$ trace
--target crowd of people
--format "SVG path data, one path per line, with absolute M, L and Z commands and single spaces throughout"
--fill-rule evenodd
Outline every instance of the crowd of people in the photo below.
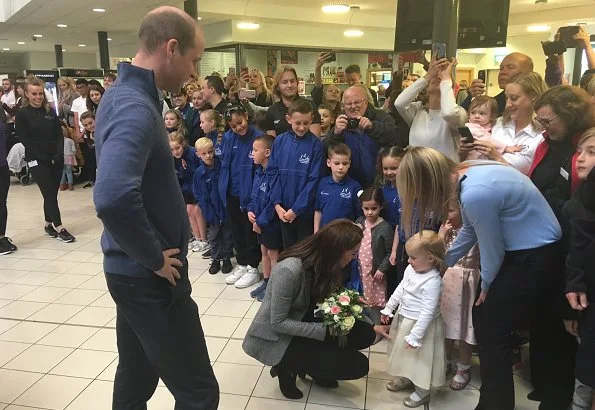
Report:
M 320 387 L 335 388 L 338 380 L 358 379 L 368 373 L 368 358 L 358 351 L 388 337 L 387 369 L 395 378 L 385 386 L 389 391 L 413 390 L 403 404 L 414 408 L 429 403 L 431 388 L 447 385 L 458 392 L 469 384 L 472 353 L 479 353 L 482 384 L 478 409 L 514 410 L 513 366 L 518 364 L 519 336 L 528 333 L 532 391 L 528 398 L 540 402 L 541 410 L 595 409 L 595 313 L 589 303 L 595 288 L 594 239 L 595 93 L 595 54 L 582 27 L 576 38 L 584 44 L 590 66 L 578 87 L 563 84 L 564 77 L 548 64 L 547 86 L 528 55 L 512 52 L 501 61 L 498 82 L 502 92 L 494 97 L 485 96 L 485 83 L 476 79 L 455 96 L 452 77 L 456 59 L 423 59 L 426 74 L 395 78 L 386 93 L 388 103 L 378 109 L 378 96 L 362 83 L 360 68 L 354 65 L 345 70 L 350 86 L 343 92 L 334 85 L 322 85 L 320 71 L 331 54 L 319 54 L 311 100 L 298 95 L 298 75 L 292 67 L 282 67 L 271 80 L 256 68 L 223 78 L 217 74 L 186 79 L 205 44 L 199 31 L 176 9 L 160 8 L 143 19 L 140 30 L 141 48 L 133 64 L 121 64 L 118 79 L 111 75 L 103 83 L 59 78 L 56 110 L 51 107 L 42 81 L 34 77 L 3 85 L 6 118 L 0 118 L 0 137 L 13 121 L 18 139 L 25 147 L 28 166 L 44 198 L 45 233 L 68 243 L 76 240 L 61 223 L 57 191 L 73 189 L 73 167 L 81 165 L 105 231 L 102 241 L 108 287 L 118 307 L 119 373 L 139 376 L 116 379 L 114 403 L 143 402 L 159 374 L 179 402 L 196 400 L 188 391 L 203 393 L 204 408 L 214 408 L 216 387 L 200 327 L 189 329 L 199 318 L 189 299 L 186 252 L 197 252 L 210 261 L 209 274 L 226 274 L 225 283 L 243 290 L 258 284 L 249 295 L 262 303 L 242 345 L 246 353 L 269 366 L 286 398 L 301 399 L 295 377 L 309 375 Z M 366 321 L 358 320 L 343 347 L 316 313 L 317 305 L 342 286 L 361 292 L 367 303 Z M 0 254 L 17 251 L 5 234 L 9 170 L 0 162 Z M 132 304 L 145 305 L 144 296 L 170 300 L 167 316 L 153 322 Z M 182 34 L 148 35 L 166 19 L 177 19 Z M 178 336 L 197 344 L 172 353 L 158 347 Z M 168 323 L 176 310 L 182 315 L 173 334 L 156 336 L 150 333 Z M 142 344 L 146 357 L 122 361 Z M 0 161 L 6 157 L 0 140 Z

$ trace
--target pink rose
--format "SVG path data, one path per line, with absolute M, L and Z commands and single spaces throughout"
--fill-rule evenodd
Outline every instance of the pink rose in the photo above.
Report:
M 338 301 L 340 304 L 344 306 L 349 305 L 349 304 L 351 301 L 349 297 L 350 296 L 345 295 L 341 295 L 340 297 L 339 295 Z
M 331 307 L 330 312 L 331 314 L 335 315 L 341 312 L 341 308 L 339 306 L 335 305 Z

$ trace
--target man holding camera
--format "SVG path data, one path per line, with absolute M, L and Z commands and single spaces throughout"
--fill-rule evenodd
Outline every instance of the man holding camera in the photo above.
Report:
M 349 175 L 360 183 L 364 188 L 373 185 L 376 172 L 375 168 L 377 155 L 380 148 L 396 144 L 398 130 L 392 117 L 383 111 L 375 108 L 370 104 L 367 91 L 363 85 L 357 84 L 347 89 L 343 94 L 343 113 L 335 120 L 335 126 L 331 131 L 325 143 L 342 142 L 348 145 L 352 151 Z

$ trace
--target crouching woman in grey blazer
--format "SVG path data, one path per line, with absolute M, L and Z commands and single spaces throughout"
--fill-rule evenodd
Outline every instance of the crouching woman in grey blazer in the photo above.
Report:
M 284 251 L 279 258 L 279 262 L 272 272 L 262 304 L 249 329 L 243 343 L 243 349 L 249 355 L 266 365 L 272 366 L 271 377 L 279 377 L 279 387 L 284 396 L 291 399 L 299 399 L 304 395 L 296 386 L 296 376 L 310 375 L 317 384 L 323 387 L 338 387 L 338 380 L 349 380 L 361 378 L 367 374 L 369 369 L 368 357 L 358 351 L 368 347 L 373 343 L 377 334 L 389 337 L 385 326 L 373 326 L 363 321 L 358 320 L 350 333 L 345 347 L 340 347 L 334 337 L 330 336 L 326 326 L 314 317 L 315 306 L 339 288 L 344 280 L 342 270 L 356 256 L 363 236 L 362 229 L 345 218 L 328 224 L 315 234 Z

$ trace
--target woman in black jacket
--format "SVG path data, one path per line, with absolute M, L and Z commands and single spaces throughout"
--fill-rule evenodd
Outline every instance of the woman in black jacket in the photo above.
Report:
M 57 197 L 63 170 L 64 156 L 64 139 L 60 123 L 54 111 L 50 107 L 44 93 L 44 82 L 34 76 L 26 84 L 23 107 L 17 111 L 15 118 L 17 133 L 25 148 L 25 157 L 31 173 L 38 185 L 44 199 L 45 231 L 50 237 L 59 239 L 64 242 L 72 242 L 76 239 L 63 227 Z

